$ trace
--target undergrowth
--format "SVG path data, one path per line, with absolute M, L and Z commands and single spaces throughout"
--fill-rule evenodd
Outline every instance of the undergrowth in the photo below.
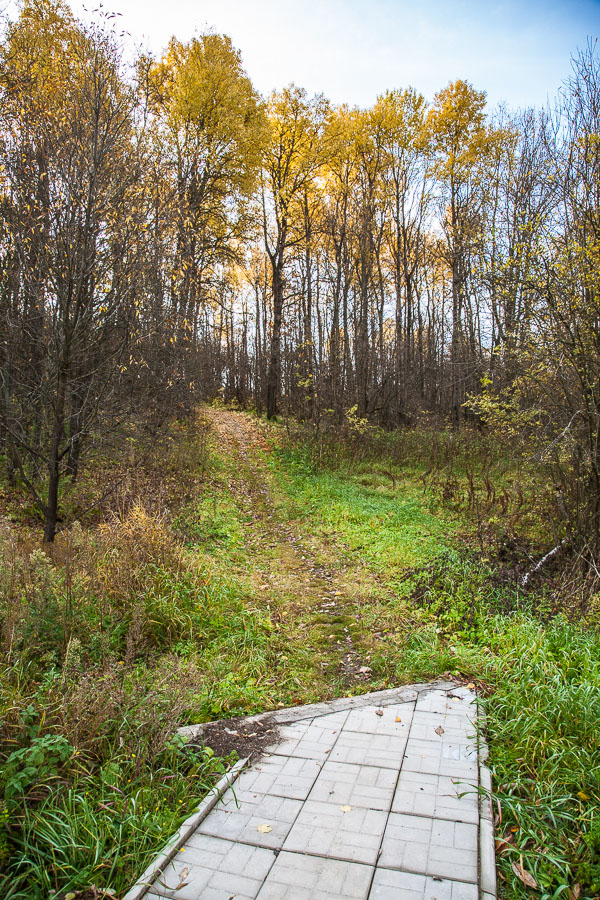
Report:
M 226 712 L 239 713 L 248 710 L 246 684 L 266 646 L 268 630 L 259 613 L 233 585 L 217 577 L 178 545 L 168 524 L 135 505 L 125 517 L 102 526 L 92 537 L 75 528 L 57 542 L 54 561 L 40 549 L 23 553 L 8 526 L 0 533 L 0 636 L 4 660 L 0 674 L 0 787 L 4 812 L 0 843 L 0 894 L 17 898 L 47 897 L 49 890 L 83 889 L 90 884 L 123 892 L 224 769 L 225 763 L 206 752 L 187 750 L 171 740 L 179 724 Z
M 181 723 L 257 711 L 273 700 L 256 682 L 270 663 L 270 622 L 235 579 L 215 569 L 214 561 L 194 548 L 186 549 L 173 526 L 173 513 L 161 503 L 164 489 L 153 466 L 127 479 L 120 496 L 93 530 L 77 524 L 64 530 L 52 547 L 42 547 L 23 526 L 0 519 L 0 864 L 0 896 L 9 900 L 44 900 L 53 892 L 84 890 L 92 885 L 122 895 L 230 763 L 206 750 L 186 748 L 173 736 Z M 196 440 L 188 427 L 174 427 L 169 452 L 162 456 L 164 482 L 180 480 L 172 500 L 201 491 L 208 463 L 205 423 L 200 422 Z M 91 478 L 82 474 L 82 492 L 86 496 Z M 127 461 L 117 460 L 116 471 L 122 471 Z
M 240 471 L 240 459 L 201 430 L 198 448 L 183 429 L 166 470 L 168 480 L 186 479 L 175 492 L 180 501 L 169 510 L 156 480 L 150 503 L 139 501 L 130 485 L 126 501 L 90 528 L 75 525 L 62 533 L 51 551 L 6 520 L 0 529 L 0 893 L 9 900 L 35 900 L 92 885 L 122 895 L 229 763 L 172 738 L 179 725 L 449 675 L 477 684 L 486 712 L 501 891 L 509 899 L 532 894 L 522 881 L 524 871 L 535 881 L 539 898 L 593 898 L 600 891 L 600 642 L 598 597 L 573 608 L 539 580 L 526 592 L 521 586 L 521 572 L 501 563 L 497 522 L 503 488 L 513 498 L 506 511 L 511 541 L 524 531 L 528 547 L 548 535 L 517 496 L 528 491 L 522 474 L 473 445 L 469 469 L 487 472 L 470 502 L 466 437 L 457 462 L 438 447 L 432 469 L 431 436 L 425 435 L 420 456 L 417 435 L 391 437 L 361 433 L 356 423 L 336 443 L 265 426 L 274 450 L 265 457 L 271 494 L 265 499 L 262 472 Z M 310 553 L 313 565 L 333 573 L 330 593 L 339 607 L 337 617 L 318 616 L 298 594 L 297 563 Z M 349 634 L 368 674 L 353 683 L 341 676 L 335 642 Z M 287 541 L 289 526 L 300 539 L 287 571 L 280 558 Z M 459 484 L 443 499 L 444 459 Z

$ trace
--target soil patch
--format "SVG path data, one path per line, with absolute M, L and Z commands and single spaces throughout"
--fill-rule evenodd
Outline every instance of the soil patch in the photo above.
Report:
M 232 718 L 206 723 L 202 728 L 202 733 L 190 745 L 211 747 L 216 756 L 226 756 L 235 751 L 240 758 L 249 758 L 253 761 L 262 755 L 266 748 L 277 743 L 279 739 L 279 728 L 267 719 L 263 721 L 255 722 L 237 718 Z

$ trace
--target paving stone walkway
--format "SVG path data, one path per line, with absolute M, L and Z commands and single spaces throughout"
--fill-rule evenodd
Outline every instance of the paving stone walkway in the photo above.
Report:
M 248 768 L 239 765 L 220 792 L 187 821 L 166 852 L 127 895 L 125 900 L 172 898 L 180 900 L 380 900 L 493 900 L 495 893 L 493 831 L 487 791 L 490 779 L 475 739 L 476 699 L 468 689 L 447 683 L 415 686 L 273 714 L 279 726 L 278 742 Z

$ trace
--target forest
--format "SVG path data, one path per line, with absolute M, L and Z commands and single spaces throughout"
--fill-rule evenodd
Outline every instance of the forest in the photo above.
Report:
M 8 900 L 90 889 L 120 896 L 227 762 L 207 750 L 199 760 L 172 738 L 177 725 L 452 672 L 476 681 L 498 703 L 488 726 L 497 737 L 499 863 L 507 897 L 531 895 L 531 886 L 512 870 L 513 854 L 525 861 L 543 898 L 596 896 L 600 886 L 600 770 L 593 736 L 600 708 L 600 55 L 595 40 L 572 56 L 571 75 L 545 109 L 489 108 L 485 94 L 466 80 L 451 81 L 430 99 L 411 87 L 389 89 L 369 108 L 338 106 L 295 85 L 260 97 L 229 37 L 211 31 L 182 42 L 173 37 L 161 56 L 132 55 L 112 16 L 99 9 L 90 21 L 78 21 L 65 0 L 23 0 L 16 15 L 3 17 L 0 47 L 0 663 L 0 887 Z M 355 628 L 356 659 L 335 660 L 317 615 L 290 605 L 291 582 L 271 584 L 283 538 L 270 521 L 293 522 L 308 550 L 338 570 L 345 628 Z M 304 647 L 300 626 L 315 632 L 313 657 Z M 368 612 L 356 599 L 370 594 Z
M 450 82 L 429 104 L 412 88 L 387 92 L 370 109 L 337 108 L 293 85 L 265 100 L 257 96 L 229 39 L 211 33 L 182 44 L 173 39 L 161 59 L 126 60 L 106 21 L 84 28 L 61 3 L 30 2 L 7 28 L 2 47 L 2 123 L 1 307 L 2 439 L 9 476 L 24 480 L 44 521 L 45 541 L 53 541 L 57 526 L 61 479 L 76 478 L 82 453 L 113 435 L 117 424 L 142 411 L 157 424 L 201 399 L 223 398 L 267 413 L 293 415 L 321 433 L 340 425 L 348 412 L 387 430 L 429 419 L 496 430 L 545 466 L 556 493 L 548 509 L 558 541 L 566 537 L 594 563 L 600 511 L 600 441 L 597 288 L 599 243 L 598 53 L 593 43 L 573 60 L 573 73 L 552 110 L 486 110 L 485 96 L 465 81 Z

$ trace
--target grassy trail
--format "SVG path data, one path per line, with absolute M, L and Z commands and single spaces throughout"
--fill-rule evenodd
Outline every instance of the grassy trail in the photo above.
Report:
M 337 693 L 345 684 L 352 690 L 357 683 L 368 681 L 371 670 L 369 666 L 370 649 L 361 628 L 360 601 L 363 586 L 357 584 L 344 561 L 344 549 L 330 539 L 320 542 L 310 535 L 311 521 L 302 523 L 288 519 L 289 508 L 282 493 L 281 485 L 270 466 L 271 448 L 254 422 L 248 416 L 221 409 L 207 409 L 205 413 L 216 436 L 219 452 L 228 459 L 230 476 L 228 486 L 242 516 L 244 553 L 240 574 L 250 578 L 253 591 L 263 598 L 273 622 L 278 627 L 285 623 L 286 630 L 306 635 L 309 648 L 315 652 L 315 683 L 327 677 L 336 683 Z

